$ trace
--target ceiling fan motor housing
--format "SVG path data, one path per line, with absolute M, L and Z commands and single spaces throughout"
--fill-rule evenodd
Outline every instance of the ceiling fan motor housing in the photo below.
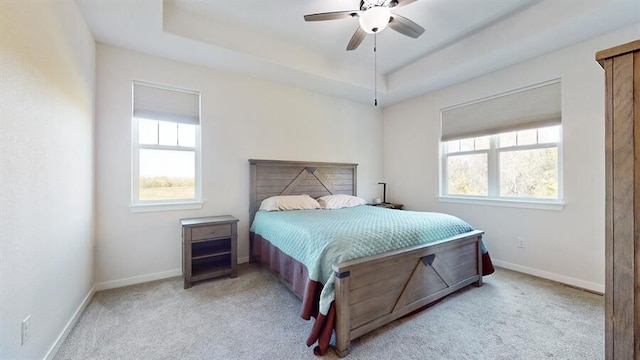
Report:
M 383 30 L 389 23 L 391 17 L 391 13 L 388 7 L 380 6 L 376 6 L 366 10 L 361 14 L 359 18 L 359 22 L 363 30 L 369 34 L 373 34 Z
M 374 7 L 381 6 L 392 8 L 398 5 L 398 1 L 396 0 L 361 0 L 360 3 L 360 10 L 363 11 Z

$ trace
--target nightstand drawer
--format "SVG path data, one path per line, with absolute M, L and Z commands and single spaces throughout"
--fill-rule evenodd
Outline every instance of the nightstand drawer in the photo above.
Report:
M 221 225 L 215 225 L 196 227 L 192 227 L 192 234 L 191 241 L 209 239 L 221 237 L 229 237 L 231 234 L 231 224 L 223 224 Z

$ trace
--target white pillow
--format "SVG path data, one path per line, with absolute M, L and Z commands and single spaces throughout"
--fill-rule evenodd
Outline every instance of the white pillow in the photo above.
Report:
M 261 203 L 259 210 L 269 211 L 290 210 L 298 210 L 317 209 L 321 208 L 319 203 L 308 195 L 283 195 L 279 196 L 275 196 L 264 199 Z
M 366 200 L 363 199 L 356 196 L 347 195 L 343 194 L 337 194 L 333 195 L 329 195 L 318 198 L 319 203 L 323 209 L 338 209 L 348 207 L 352 207 L 366 204 Z

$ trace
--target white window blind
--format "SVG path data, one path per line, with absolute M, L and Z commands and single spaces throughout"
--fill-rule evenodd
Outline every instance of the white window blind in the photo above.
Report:
M 183 90 L 166 88 L 154 86 L 138 83 L 134 83 L 133 100 L 133 116 L 139 118 L 143 118 L 197 125 L 200 123 L 200 97 L 198 93 Z
M 551 82 L 503 94 L 479 101 L 441 110 L 442 132 L 442 141 L 446 141 L 464 138 L 483 136 L 506 132 L 561 124 L 561 81 Z

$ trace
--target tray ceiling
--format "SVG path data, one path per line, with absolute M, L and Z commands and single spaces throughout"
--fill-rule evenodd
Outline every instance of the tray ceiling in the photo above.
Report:
M 357 18 L 316 22 L 304 22 L 304 14 L 358 9 L 359 0 L 223 0 L 200 1 L 178 0 L 75 0 L 97 41 L 163 57 L 282 83 L 373 105 L 374 64 L 373 49 L 373 36 L 369 34 L 356 51 L 345 51 L 346 45 L 358 25 Z M 640 1 L 634 0 L 476 0 L 418 0 L 395 11 L 421 25 L 426 31 L 418 40 L 407 37 L 387 28 L 377 35 L 377 78 L 379 106 L 386 106 L 476 77 L 629 25 L 640 23 Z

